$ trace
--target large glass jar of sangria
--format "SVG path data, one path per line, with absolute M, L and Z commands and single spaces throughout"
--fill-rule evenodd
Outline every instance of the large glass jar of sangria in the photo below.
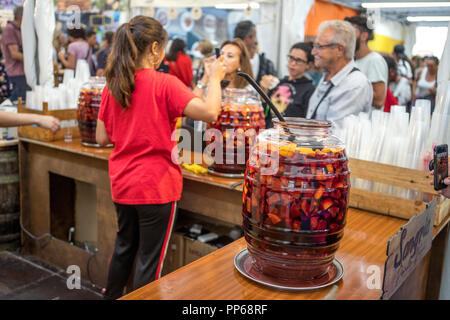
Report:
M 78 123 L 82 145 L 97 147 L 99 146 L 96 141 L 96 129 L 98 114 L 100 107 L 102 91 L 106 83 L 105 77 L 91 77 L 87 83 L 83 85 L 80 91 L 78 102 Z
M 350 186 L 348 162 L 343 143 L 330 133 L 331 123 L 327 121 L 318 121 L 299 118 L 285 118 L 286 122 L 274 121 L 275 127 L 259 134 L 251 151 L 245 175 L 243 198 L 243 224 L 248 250 L 253 259 L 253 264 L 256 269 L 266 275 L 287 280 L 312 280 L 323 276 L 330 268 L 342 237 L 345 224 Z
M 214 148 L 211 154 L 214 161 L 210 168 L 213 172 L 218 173 L 234 175 L 243 175 L 245 171 L 250 147 L 260 130 L 265 128 L 265 116 L 256 92 L 250 89 L 244 89 L 228 88 L 223 90 L 223 97 L 222 110 L 217 121 L 209 124 L 207 129 L 216 129 L 217 134 L 213 134 L 208 145 L 214 142 Z

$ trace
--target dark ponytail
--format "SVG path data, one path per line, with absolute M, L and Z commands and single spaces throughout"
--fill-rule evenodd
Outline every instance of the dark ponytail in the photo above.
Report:
M 115 33 L 113 41 L 111 53 L 108 57 L 105 73 L 107 85 L 109 90 L 120 105 L 125 109 L 130 106 L 131 96 L 135 87 L 135 79 L 134 75 L 137 65 L 150 45 L 157 42 L 160 49 L 167 41 L 167 33 L 159 22 L 153 18 L 142 16 L 136 16 L 127 23 L 122 24 Z

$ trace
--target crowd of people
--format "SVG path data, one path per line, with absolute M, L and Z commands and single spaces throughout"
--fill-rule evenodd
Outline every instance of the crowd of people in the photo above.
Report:
M 288 74 L 283 78 L 279 78 L 273 62 L 267 58 L 264 52 L 259 52 L 256 25 L 250 20 L 240 21 L 235 27 L 232 39 L 219 45 L 223 52 L 228 70 L 226 79 L 230 81 L 229 88 L 241 88 L 246 82 L 240 78 L 233 79 L 238 70 L 250 74 L 269 96 L 276 107 L 286 117 L 309 117 L 322 118 L 336 121 L 349 114 L 362 111 L 367 112 L 374 108 L 389 112 L 392 105 L 404 105 L 409 111 L 416 99 L 429 99 L 433 112 L 437 85 L 436 81 L 439 59 L 433 56 L 407 58 L 404 45 L 396 45 L 391 54 L 373 52 L 367 43 L 374 38 L 373 28 L 368 27 L 367 20 L 364 16 L 353 16 L 332 24 L 328 22 L 327 27 L 321 29 L 322 33 L 331 33 L 330 43 L 321 43 L 319 32 L 315 42 L 301 42 L 293 44 L 286 59 Z M 102 44 L 97 43 L 97 35 L 95 31 L 82 28 L 74 28 L 55 32 L 53 44 L 54 50 L 53 58 L 56 66 L 62 69 L 76 69 L 78 59 L 84 59 L 88 63 L 91 76 L 104 76 L 108 54 L 110 54 L 114 33 L 109 31 L 104 34 Z M 26 91 L 30 89 L 26 82 L 23 65 L 22 42 L 20 28 L 22 16 L 22 7 L 15 7 L 14 20 L 9 22 L 3 31 L 1 44 L 3 57 L 3 62 L 0 66 L 0 98 L 16 101 L 19 96 L 25 101 Z M 195 92 L 200 95 L 205 90 L 208 79 L 208 59 L 215 54 L 212 43 L 207 40 L 200 41 L 198 47 L 202 58 L 193 59 L 188 53 L 184 39 L 176 38 L 171 40 L 164 58 L 157 70 L 174 75 Z M 354 78 L 361 81 L 358 85 L 366 82 L 361 73 L 369 82 L 372 93 L 354 91 L 351 83 L 347 86 L 340 81 L 349 78 L 352 83 Z M 347 103 L 342 106 L 346 112 L 341 112 L 332 101 L 333 97 L 340 94 L 342 86 Z M 266 127 L 272 127 L 272 115 L 269 107 L 265 105 Z M 363 94 L 356 105 L 351 102 L 354 95 Z M 371 108 L 357 106 L 368 101 Z M 348 26 L 353 26 L 353 34 Z M 338 73 L 347 65 L 343 73 Z M 350 103 L 353 107 L 347 108 Z
M 397 79 L 397 64 L 394 57 L 384 57 L 368 49 L 367 42 L 373 36 L 361 17 L 322 22 L 315 43 L 294 43 L 287 56 L 288 76 L 279 79 L 271 61 L 258 51 L 257 33 L 253 23 L 245 20 L 237 25 L 233 39 L 225 41 L 220 45 L 220 58 L 216 59 L 211 43 L 203 42 L 199 49 L 203 57 L 192 66 L 191 58 L 186 54 L 184 42 L 180 39 L 173 39 L 166 56 L 167 34 L 158 21 L 139 15 L 123 25 L 117 30 L 105 71 L 107 86 L 103 92 L 97 128 L 97 140 L 100 145 L 114 144 L 115 148 L 109 160 L 109 167 L 113 200 L 116 206 L 119 228 L 109 269 L 105 298 L 117 298 L 121 296 L 131 270 L 135 256 L 137 256 L 134 285 L 135 289 L 160 277 L 161 267 L 173 223 L 175 207 L 181 196 L 182 170 L 171 161 L 173 144 L 169 141 L 179 116 L 209 122 L 217 120 L 221 109 L 221 95 L 224 88 L 248 88 L 249 84 L 236 73 L 242 72 L 254 77 L 284 115 L 289 116 L 330 120 L 338 124 L 348 115 L 384 108 L 392 79 Z M 268 127 L 272 116 L 266 107 Z M 390 58 L 389 67 L 386 58 Z
M 24 61 L 22 45 L 21 25 L 23 14 L 23 7 L 17 5 L 13 12 L 14 17 L 13 21 L 8 21 L 4 29 L 3 27 L 1 38 L 1 54 L 2 60 L 0 63 L 0 103 L 9 98 L 13 102 L 20 98 L 25 99 L 26 91 L 30 89 L 26 82 L 24 67 Z M 60 121 L 56 117 L 34 114 L 22 114 L 0 111 L 0 127 L 12 127 L 26 125 L 37 125 L 55 132 L 60 129 Z
M 193 62 L 186 50 L 186 43 L 181 39 L 173 39 L 168 47 L 169 34 L 158 21 L 149 17 L 137 16 L 119 27 L 115 33 L 105 32 L 102 45 L 97 44 L 97 33 L 80 28 L 67 30 L 66 34 L 59 32 L 54 37 L 54 61 L 65 69 L 76 69 L 77 61 L 82 58 L 88 62 L 92 76 L 105 76 L 107 85 L 103 91 L 97 125 L 96 139 L 100 146 L 115 144 L 109 160 L 112 199 L 116 207 L 118 227 L 113 256 L 110 263 L 105 298 L 119 298 L 131 273 L 135 259 L 134 289 L 138 288 L 160 277 L 162 265 L 173 225 L 177 202 L 181 198 L 182 176 L 181 167 L 172 160 L 174 143 L 171 139 L 178 118 L 185 117 L 207 122 L 216 121 L 221 111 L 222 89 L 227 88 L 246 88 L 250 85 L 236 73 L 243 72 L 254 78 L 268 95 L 278 110 L 285 116 L 334 121 L 338 126 L 346 116 L 379 109 L 389 112 L 389 107 L 396 104 L 411 105 L 417 99 L 432 99 L 436 93 L 436 77 L 439 60 L 435 57 L 414 60 L 415 64 L 408 62 L 403 46 L 397 45 L 391 55 L 382 55 L 369 49 L 368 43 L 373 37 L 373 30 L 368 27 L 366 18 L 361 16 L 322 22 L 314 43 L 299 42 L 292 45 L 286 58 L 288 75 L 280 79 L 272 61 L 259 51 L 256 24 L 247 20 L 237 24 L 232 39 L 220 44 L 220 58 L 216 58 L 212 44 L 204 39 L 199 46 L 202 58 Z M 16 18 L 4 28 L 1 43 L 5 64 L 0 66 L 0 79 L 11 82 L 12 86 L 0 87 L 8 97 L 25 96 L 26 88 L 20 30 L 22 11 L 17 8 L 14 12 Z M 59 129 L 59 122 L 56 118 L 39 115 L 0 113 L 0 126 L 35 124 L 55 131 Z M 268 107 L 264 105 L 268 128 L 273 116 Z
M 226 80 L 230 80 L 229 88 L 242 88 L 248 85 L 243 79 L 234 77 L 238 71 L 246 72 L 253 77 L 265 92 L 282 115 L 289 117 L 301 117 L 332 120 L 338 125 L 342 119 L 351 114 L 379 109 L 389 113 L 392 105 L 406 106 L 409 112 L 417 99 L 428 99 L 431 103 L 431 109 L 433 113 L 437 84 L 436 79 L 439 59 L 433 56 L 407 58 L 404 45 L 396 45 L 391 54 L 381 53 L 370 50 L 368 43 L 375 38 L 373 29 L 368 26 L 367 18 L 363 16 L 352 16 L 340 21 L 327 21 L 322 24 L 315 42 L 301 42 L 293 44 L 286 59 L 288 75 L 283 78 L 279 78 L 273 62 L 258 50 L 257 32 L 255 24 L 248 20 L 239 22 L 235 27 L 233 40 L 226 41 L 220 46 L 227 68 Z M 174 38 L 167 59 L 168 65 L 160 70 L 175 75 L 196 92 L 201 95 L 207 86 L 208 76 L 207 66 L 209 56 L 214 55 L 212 44 L 204 39 L 198 49 L 202 51 L 203 58 L 192 62 L 190 57 L 186 55 L 184 40 Z M 271 127 L 273 114 L 265 104 L 266 128 Z

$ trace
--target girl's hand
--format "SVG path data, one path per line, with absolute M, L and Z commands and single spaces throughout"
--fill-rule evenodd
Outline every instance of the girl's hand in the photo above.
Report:
M 207 78 L 204 80 L 209 80 L 209 78 L 211 74 L 211 69 L 213 64 L 216 59 L 215 56 L 211 56 L 206 58 L 203 60 L 204 69 L 205 71 L 203 76 Z
M 223 56 L 222 56 L 213 63 L 212 63 L 210 71 L 210 79 L 213 79 L 221 81 L 225 77 L 226 71 L 226 69 L 224 65 L 224 60 Z

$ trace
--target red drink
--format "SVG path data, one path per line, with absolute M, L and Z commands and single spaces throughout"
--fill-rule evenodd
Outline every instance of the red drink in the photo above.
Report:
M 78 123 L 82 144 L 88 146 L 98 146 L 96 139 L 96 128 L 101 99 L 102 91 L 105 84 L 104 78 L 96 77 L 92 77 L 87 85 L 86 85 L 81 89 L 78 102 Z
M 217 139 L 213 136 L 208 144 L 214 143 L 215 149 L 211 154 L 216 160 L 211 167 L 218 172 L 235 174 L 244 173 L 249 154 L 249 149 L 260 130 L 265 128 L 265 117 L 259 101 L 252 95 L 251 91 L 244 89 L 225 89 L 225 95 L 222 110 L 217 121 L 209 124 L 208 128 L 217 130 L 220 132 L 222 139 Z M 217 152 L 221 149 L 221 155 Z
M 251 152 L 246 171 L 243 196 L 243 222 L 248 249 L 255 261 L 254 266 L 263 273 L 278 278 L 303 280 L 316 278 L 326 273 L 333 260 L 343 234 L 347 209 L 349 192 L 349 177 L 348 162 L 343 145 L 337 138 L 329 134 L 329 122 L 309 121 L 298 118 L 287 118 L 287 124 L 277 126 L 260 134 L 254 147 Z M 278 167 L 270 170 L 267 160 L 268 156 L 274 161 L 278 161 Z M 265 143 L 268 147 L 266 152 L 262 147 Z

